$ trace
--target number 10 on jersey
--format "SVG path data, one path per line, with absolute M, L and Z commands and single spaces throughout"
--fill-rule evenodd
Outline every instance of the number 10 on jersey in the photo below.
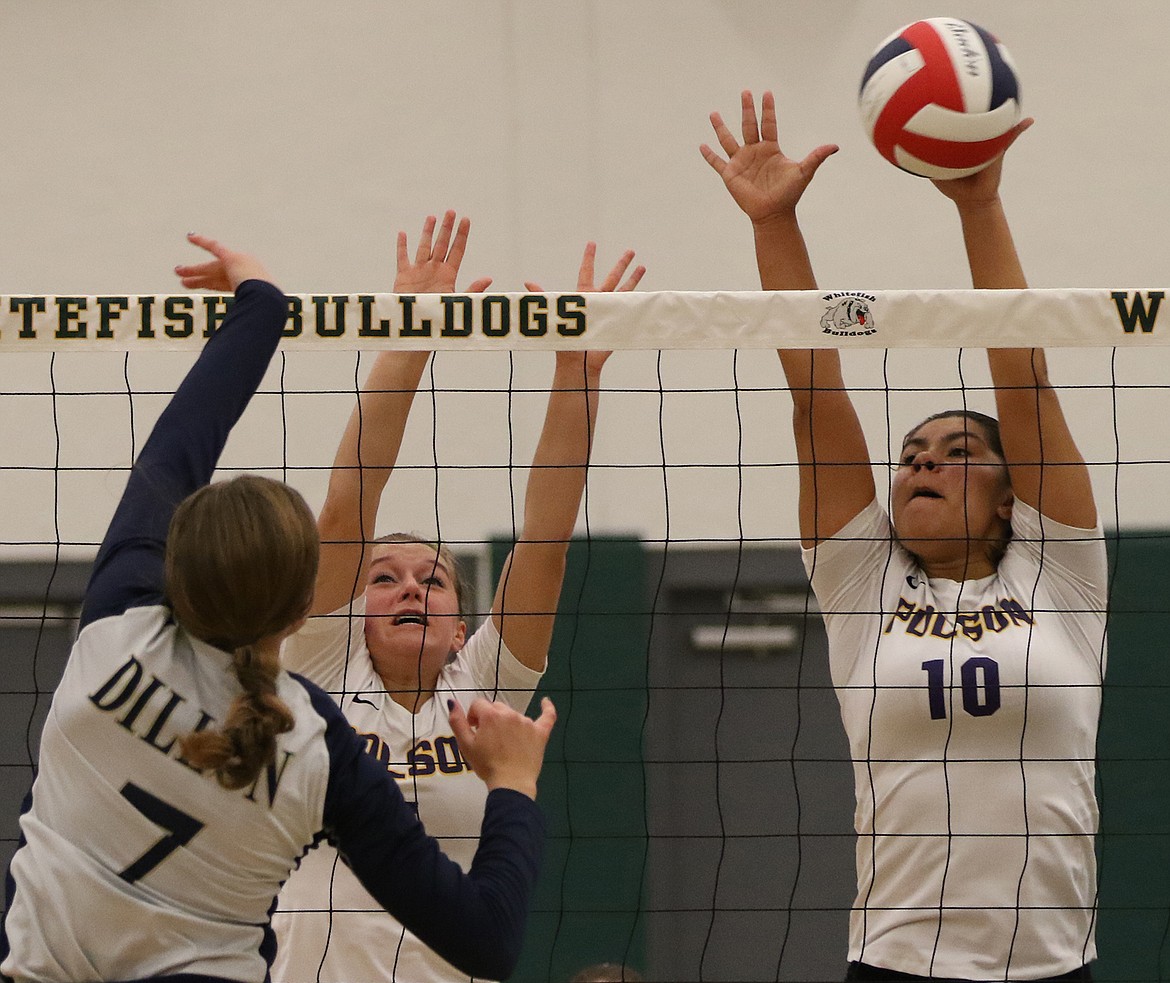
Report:
M 966 660 L 960 667 L 961 688 L 963 709 L 971 716 L 980 717 L 992 715 L 1000 708 L 1001 700 L 998 663 L 988 657 L 976 656 Z M 921 668 L 926 672 L 931 719 L 947 719 L 947 705 L 945 679 L 945 661 L 941 659 L 923 661 Z

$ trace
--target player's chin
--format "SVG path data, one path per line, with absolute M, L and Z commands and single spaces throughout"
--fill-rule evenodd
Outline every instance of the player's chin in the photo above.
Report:
M 934 539 L 948 534 L 948 518 L 940 507 L 942 500 L 934 498 L 916 497 L 907 500 L 900 505 L 895 505 L 893 516 L 893 524 L 897 538 L 901 541 Z
M 963 531 L 950 528 L 944 524 L 934 523 L 905 523 L 902 528 L 896 528 L 896 538 L 902 547 L 924 560 L 948 558 L 956 552 L 966 548 L 966 538 Z
M 416 662 L 426 645 L 425 631 L 419 626 L 395 626 L 388 621 L 385 625 L 380 625 L 374 630 L 366 630 L 366 643 L 371 652 L 403 662 L 412 660 Z

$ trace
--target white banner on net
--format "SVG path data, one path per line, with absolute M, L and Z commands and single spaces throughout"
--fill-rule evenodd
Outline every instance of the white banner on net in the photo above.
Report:
M 1170 345 L 1170 313 L 1162 313 L 1165 289 L 1027 289 L 1023 290 L 702 292 L 417 294 L 292 294 L 284 349 L 345 350 L 388 348 L 424 350 L 530 350 L 577 349 L 620 350 L 819 348 L 1116 347 Z M 195 349 L 223 322 L 232 298 L 218 295 L 177 294 L 169 295 L 0 295 L 0 351 Z

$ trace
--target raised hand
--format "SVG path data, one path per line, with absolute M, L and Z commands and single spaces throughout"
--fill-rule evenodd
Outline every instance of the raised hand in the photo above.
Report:
M 436 216 L 428 216 L 424 222 L 413 261 L 409 257 L 406 232 L 399 232 L 397 239 L 397 270 L 394 286 L 394 293 L 450 293 L 454 291 L 459 270 L 466 248 L 471 221 L 465 217 L 455 226 L 456 213 L 449 209 L 445 214 L 435 239 Z M 480 278 L 468 287 L 468 292 L 478 292 L 486 289 L 492 282 L 491 278 Z
M 586 244 L 578 275 L 577 290 L 581 292 L 623 292 L 635 290 L 647 270 L 642 264 L 637 266 L 622 280 L 634 259 L 635 252 L 629 249 L 621 256 L 599 286 L 595 284 L 596 243 L 591 241 Z M 584 358 L 587 370 L 599 371 L 612 352 L 608 351 L 590 351 L 586 352 L 558 351 L 557 355 L 558 361 Z M 525 281 L 525 288 L 534 292 L 543 292 L 542 288 L 533 281 Z
M 840 148 L 830 143 L 817 147 L 800 162 L 785 156 L 779 148 L 774 95 L 770 91 L 763 93 L 760 119 L 758 123 L 752 93 L 746 90 L 741 94 L 743 145 L 737 141 L 718 112 L 711 113 L 710 119 L 720 146 L 727 157 L 726 161 L 706 143 L 700 146 L 700 153 L 721 177 L 735 201 L 755 224 L 773 217 L 793 213 L 805 189 L 822 163 Z
M 578 274 L 577 290 L 581 292 L 594 292 L 631 291 L 636 288 L 646 272 L 646 267 L 638 265 L 622 283 L 622 277 L 630 267 L 635 255 L 634 250 L 627 250 L 619 259 L 606 277 L 598 287 L 594 282 L 595 278 L 596 242 L 587 242 Z M 525 281 L 525 288 L 534 292 L 543 292 L 542 288 L 533 281 Z
M 466 712 L 456 700 L 449 701 L 450 722 L 463 758 L 490 789 L 511 788 L 535 799 L 537 781 L 543 762 L 545 749 L 556 718 L 556 709 L 548 697 L 542 698 L 540 718 L 534 720 L 501 702 L 493 702 L 481 697 L 474 700 Z
M 1004 158 L 1007 152 L 1023 132 L 1030 128 L 1034 122 L 1034 118 L 1028 117 L 1019 122 L 1012 132 L 1010 141 L 996 159 L 986 167 L 972 175 L 956 179 L 932 180 L 933 184 L 947 197 L 961 207 L 972 206 L 994 202 L 998 197 Z
M 312 613 L 328 614 L 363 592 L 371 556 L 367 544 L 376 526 L 382 495 L 398 458 L 414 396 L 431 352 L 391 349 L 380 352 L 368 375 L 335 457 L 325 502 L 318 517 L 322 546 Z M 453 293 L 467 244 L 470 222 L 465 218 L 456 225 L 456 212 L 447 210 L 440 225 L 434 215 L 427 216 L 412 260 L 405 231 L 397 233 L 395 293 Z M 470 291 L 483 291 L 492 281 L 486 277 L 471 284 Z
M 204 289 L 222 292 L 234 292 L 238 285 L 248 279 L 259 279 L 271 282 L 270 276 L 259 260 L 248 254 L 231 250 L 214 239 L 194 233 L 188 233 L 187 241 L 212 254 L 214 260 L 199 264 L 180 264 L 173 269 L 185 288 L 192 289 Z

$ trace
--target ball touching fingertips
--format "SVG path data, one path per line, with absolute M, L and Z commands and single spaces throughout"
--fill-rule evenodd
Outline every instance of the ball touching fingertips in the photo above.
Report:
M 988 31 L 960 18 L 938 17 L 912 22 L 890 35 L 880 44 L 867 65 L 860 85 L 859 106 L 867 133 L 881 155 L 901 169 L 920 176 L 937 179 L 960 178 L 986 168 L 1007 146 L 1021 115 L 1019 83 L 1015 66 L 1006 48 Z

